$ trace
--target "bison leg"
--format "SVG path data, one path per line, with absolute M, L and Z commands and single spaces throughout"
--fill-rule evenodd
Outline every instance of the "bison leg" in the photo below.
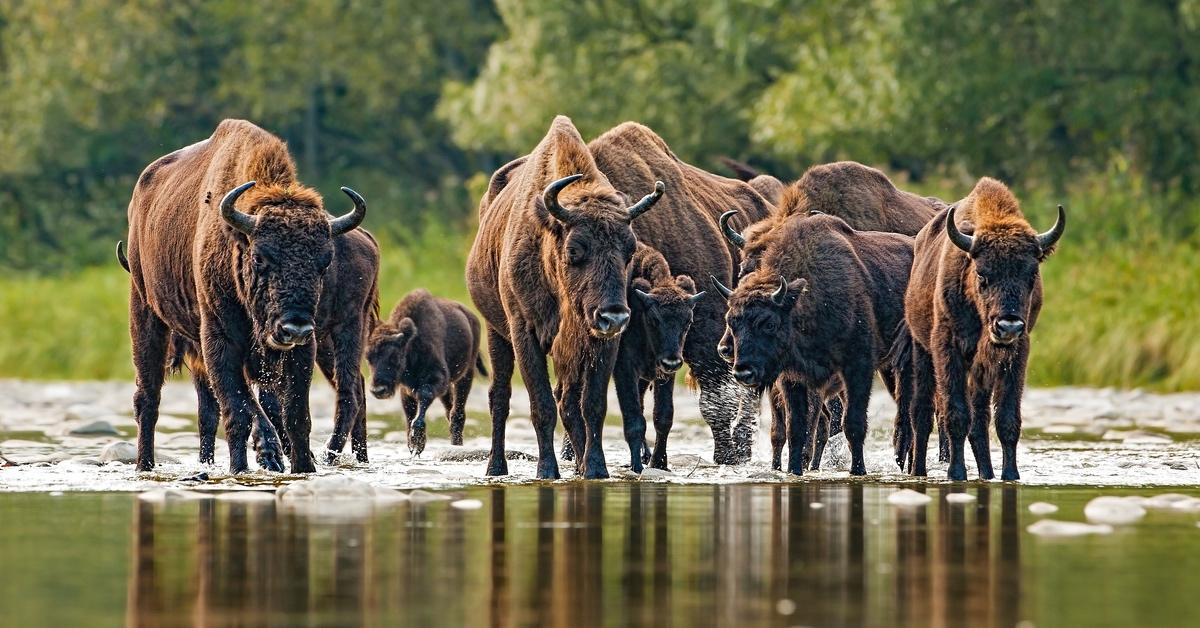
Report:
M 630 450 L 631 460 L 631 469 L 636 473 L 641 473 L 643 469 L 642 450 L 645 444 L 646 425 L 638 375 L 625 364 L 619 363 L 612 373 L 619 405 L 622 415 L 624 436 Z
M 360 443 L 356 433 L 360 422 L 364 423 L 363 427 L 365 432 L 365 387 L 360 366 L 361 360 L 361 329 L 354 325 L 354 330 L 336 329 L 319 343 L 316 357 L 318 366 L 327 380 L 334 389 L 336 398 L 333 430 L 326 444 L 324 455 L 324 464 L 333 464 L 344 449 L 347 438 L 351 439 L 354 452 L 359 462 L 367 462 L 367 451 L 365 433 Z
M 603 450 L 602 433 L 607 410 L 607 389 L 612 373 L 616 347 L 614 341 L 614 347 L 605 354 L 604 350 L 597 351 L 598 355 L 593 356 L 594 362 L 584 372 L 582 391 L 582 404 L 581 411 L 586 429 L 586 440 L 584 475 L 585 479 L 607 479 L 609 475 Z M 644 440 L 644 420 L 642 426 Z
M 911 475 L 920 476 L 928 475 L 926 465 L 928 442 L 932 429 L 934 412 L 934 392 L 935 384 L 933 363 L 930 355 L 921 345 L 913 345 L 913 397 L 909 407 L 913 436 L 908 471 Z
M 525 330 L 517 328 L 511 331 L 513 340 L 512 349 L 530 398 L 531 413 L 539 447 L 537 473 L 538 479 L 559 479 L 560 475 L 553 441 L 555 428 L 558 418 L 554 396 L 550 383 L 546 357 L 534 336 Z M 492 465 L 498 453 L 503 460 L 503 444 L 497 452 L 494 432 L 493 438 Z M 493 431 L 497 425 L 497 415 L 493 413 Z M 500 369 L 493 358 L 493 367 L 499 373 Z M 500 377 L 494 377 L 493 386 Z
M 259 465 L 267 471 L 284 472 L 282 449 L 278 434 L 259 405 L 251 390 L 245 374 L 246 357 L 244 349 L 229 342 L 226 330 L 217 327 L 216 317 L 208 316 L 202 320 L 203 353 L 206 371 L 209 375 L 211 386 L 220 406 L 230 455 L 230 468 L 233 473 L 248 472 L 247 441 L 254 427 Z
M 671 375 L 670 376 L 655 379 L 653 392 L 654 398 L 653 422 L 656 434 L 656 439 L 653 452 L 650 459 L 650 466 L 657 469 L 668 470 L 667 443 L 668 437 L 673 425 L 673 393 L 674 379 Z
M 574 378 L 580 377 L 580 369 L 570 366 L 564 361 L 561 367 L 556 364 L 560 375 L 555 391 L 558 415 L 561 419 L 566 435 L 564 439 L 564 450 L 571 449 L 572 459 L 575 463 L 577 474 L 582 475 L 585 471 L 587 434 L 582 413 L 582 384 Z
M 783 381 L 778 384 L 782 390 L 788 424 L 788 460 L 787 471 L 792 474 L 803 475 L 805 470 L 805 453 L 808 448 L 809 433 L 810 403 L 808 388 L 799 382 L 791 381 Z
M 810 404 L 813 404 L 815 409 L 814 413 L 816 420 L 811 428 L 814 433 L 812 441 L 812 451 L 808 461 L 808 468 L 815 471 L 820 469 L 823 453 L 829 437 L 830 411 L 818 396 L 810 399 Z
M 999 384 L 994 396 L 996 431 L 1002 447 L 1003 462 L 1001 479 L 1005 481 L 1015 481 L 1020 479 L 1017 464 L 1017 445 L 1022 431 L 1021 399 L 1024 387 L 1028 352 L 1028 336 L 1023 336 L 1019 342 L 1023 343 Z
M 990 451 L 988 431 L 991 417 L 990 407 L 991 387 L 984 384 L 982 369 L 978 369 L 976 373 L 979 377 L 971 377 L 973 383 L 969 386 L 971 405 L 971 415 L 968 436 L 968 440 L 974 455 L 980 479 L 989 480 L 995 478 L 990 455 Z
M 284 454 L 290 456 L 290 440 L 287 436 L 287 432 L 283 417 L 284 413 L 281 403 L 276 393 L 268 387 L 264 386 L 260 386 L 258 396 L 260 406 L 270 422 L 280 436 Z
M 310 448 L 311 418 L 309 402 L 309 395 L 313 372 L 314 354 L 314 347 L 310 344 L 293 349 L 286 353 L 281 365 L 282 374 L 279 392 L 287 438 L 291 445 L 287 452 L 290 457 L 291 473 L 315 473 L 315 459 Z M 262 457 L 261 448 L 258 456 Z
M 967 403 L 966 371 L 957 344 L 946 327 L 939 326 L 934 329 L 934 368 L 942 410 L 950 442 L 950 463 L 948 471 L 948 479 L 956 481 L 966 481 L 966 476 L 964 446 L 970 419 L 970 410 Z
M 858 363 L 846 369 L 842 376 L 845 382 L 847 402 L 844 420 L 844 429 L 851 453 L 851 475 L 866 475 L 864 448 L 867 424 L 869 400 L 873 381 L 873 369 Z M 861 353 L 866 356 L 871 354 L 868 350 Z
M 198 425 L 200 436 L 200 445 L 199 460 L 201 464 L 212 465 L 215 461 L 215 442 L 218 425 L 220 418 L 220 410 L 207 378 L 202 374 L 192 372 L 192 381 L 198 398 Z
M 464 442 L 464 431 L 466 415 L 466 402 L 472 387 L 474 374 L 473 369 L 468 368 L 462 377 L 453 384 L 452 406 L 449 413 L 451 445 L 461 446 Z
M 770 439 L 772 446 L 772 469 L 777 471 L 782 470 L 782 453 L 783 447 L 786 442 L 788 429 L 787 416 L 781 389 L 782 384 L 777 383 L 770 388 L 768 393 L 771 407 L 772 421 L 770 433 Z
M 137 440 L 137 471 L 151 471 L 155 464 L 154 439 L 162 386 L 165 374 L 164 368 L 169 332 L 164 322 L 155 315 L 136 290 L 131 290 L 130 307 L 130 328 L 133 360 L 136 373 L 136 388 L 133 399 L 138 429 Z
M 569 430 L 564 423 L 564 437 L 562 443 L 561 456 L 564 461 L 576 461 L 576 456 L 575 447 L 571 439 Z M 554 389 L 554 396 L 556 403 L 561 406 L 562 400 L 562 391 L 563 383 L 561 379 L 556 382 Z
M 738 463 L 731 431 L 731 427 L 738 407 L 733 400 L 742 398 L 742 387 L 735 382 L 726 366 L 725 370 L 704 369 L 695 371 L 700 391 L 699 405 L 702 417 L 712 431 L 714 442 L 713 458 L 715 463 L 725 465 Z
M 408 423 L 408 447 L 411 453 L 417 456 L 421 456 L 426 446 L 427 438 L 426 414 L 436 395 L 428 388 L 424 386 L 416 392 L 417 407 L 416 416 Z
M 489 412 L 491 416 L 491 427 L 492 443 L 486 475 L 491 476 L 508 475 L 508 470 L 505 449 L 505 429 L 508 417 L 511 393 L 511 383 L 514 367 L 514 355 L 512 345 L 500 334 L 488 327 L 488 350 L 493 373 L 489 390 Z
M 880 376 L 889 394 L 897 405 L 897 410 L 893 424 L 893 448 L 895 461 L 901 470 L 906 469 L 911 453 L 913 436 L 911 423 L 907 407 L 909 395 L 905 390 L 901 378 L 906 369 L 896 369 L 884 368 L 879 371 Z

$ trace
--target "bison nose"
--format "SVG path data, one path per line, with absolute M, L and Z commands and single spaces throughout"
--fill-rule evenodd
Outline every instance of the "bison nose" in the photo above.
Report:
M 295 323 L 289 322 L 281 325 L 279 333 L 279 339 L 282 343 L 291 344 L 302 344 L 308 341 L 313 334 L 314 328 L 311 323 Z
M 756 384 L 756 375 L 754 369 L 746 365 L 739 364 L 733 369 L 734 378 L 740 383 L 749 386 Z
M 385 399 L 391 396 L 391 390 L 386 386 L 377 384 L 373 386 L 371 390 L 373 395 L 377 398 L 381 399 Z
M 673 372 L 679 369 L 682 365 L 682 361 L 680 358 L 672 356 L 673 357 L 664 357 L 659 360 L 659 365 L 665 372 Z
M 733 362 L 734 354 L 732 346 L 726 343 L 720 343 L 717 348 L 719 356 L 728 363 L 732 364 Z
M 623 331 L 628 322 L 630 314 L 630 310 L 625 305 L 611 305 L 597 310 L 595 314 L 593 326 L 596 331 L 605 336 L 614 336 Z
M 999 317 L 995 323 L 996 335 L 1007 338 L 1019 336 L 1025 330 L 1025 321 L 1019 317 L 1011 315 Z

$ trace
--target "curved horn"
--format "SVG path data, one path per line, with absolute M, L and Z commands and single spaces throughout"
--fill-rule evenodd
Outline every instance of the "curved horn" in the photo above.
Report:
M 257 218 L 239 211 L 234 206 L 235 202 L 248 189 L 256 185 L 256 181 L 252 180 L 242 184 L 228 192 L 223 198 L 220 204 L 220 210 L 223 218 L 234 228 L 247 235 L 251 235 L 257 223 Z
M 665 184 L 661 181 L 656 181 L 654 191 L 644 197 L 632 206 L 628 208 L 629 219 L 632 220 L 652 208 L 661 198 L 665 192 Z
M 1050 230 L 1037 236 L 1039 246 L 1044 251 L 1054 246 L 1061 237 L 1065 229 L 1066 218 L 1064 207 L 1060 204 L 1058 207 L 1058 217 L 1056 222 Z
M 634 290 L 638 297 L 644 301 L 642 302 L 650 302 L 653 300 L 652 295 L 640 289 L 634 289 Z
M 952 205 L 949 209 L 945 221 L 945 228 L 949 239 L 959 248 L 965 252 L 970 253 L 972 247 L 974 242 L 974 237 L 969 235 L 963 234 L 957 227 L 955 219 L 955 213 L 957 209 L 957 205 Z
M 694 305 L 700 301 L 700 299 L 706 295 L 706 291 L 701 291 L 691 296 L 690 296 L 688 300 L 690 304 Z
M 330 221 L 330 225 L 332 236 L 335 237 L 346 233 L 356 228 L 362 223 L 365 218 L 367 209 L 365 201 L 362 196 L 352 189 L 344 186 L 339 189 L 351 199 L 354 206 L 351 212 L 345 214 Z
M 787 296 L 788 288 L 786 279 L 781 274 L 779 277 L 779 285 L 772 295 L 771 298 L 774 303 L 781 306 L 785 304 L 785 300 Z
M 116 255 L 120 264 L 127 272 L 131 272 L 128 260 L 123 249 L 124 242 L 119 240 L 116 246 Z
M 722 214 L 719 219 L 719 224 L 727 240 L 736 247 L 740 249 L 744 248 L 745 240 L 742 235 L 729 226 L 729 221 L 732 216 L 739 212 L 736 210 L 731 210 Z
M 711 282 L 723 299 L 728 300 L 733 291 L 724 285 L 714 276 L 710 275 Z
M 560 221 L 567 223 L 570 219 L 569 211 L 562 207 L 558 201 L 558 196 L 560 192 L 570 184 L 583 178 L 584 174 L 575 174 L 557 180 L 547 185 L 543 193 L 543 200 L 546 207 L 550 214 Z

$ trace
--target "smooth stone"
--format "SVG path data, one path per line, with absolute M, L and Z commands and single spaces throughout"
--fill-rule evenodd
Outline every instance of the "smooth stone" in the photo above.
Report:
M 1087 519 L 1094 523 L 1117 525 L 1124 525 L 1134 523 L 1146 515 L 1146 510 L 1137 501 L 1121 497 L 1107 496 L 1102 496 L 1093 499 L 1085 506 L 1084 513 Z
M 1028 507 L 1029 512 L 1035 515 L 1043 516 L 1055 513 L 1059 510 L 1058 506 L 1047 502 L 1033 502 Z
M 112 435 L 119 435 L 119 431 L 109 422 L 105 420 L 95 420 L 83 424 L 69 430 L 68 434 L 77 436 Z
M 887 500 L 890 504 L 905 507 L 916 507 L 928 505 L 932 500 L 931 496 L 909 489 L 900 489 L 888 495 Z
M 672 477 L 675 475 L 671 472 L 672 471 L 649 467 L 645 467 L 640 475 L 643 479 L 664 478 Z
M 454 508 L 464 510 L 476 510 L 483 507 L 483 502 L 476 499 L 459 499 L 461 500 L 452 501 L 449 505 Z
M 358 500 L 365 501 L 372 501 L 375 497 L 374 487 L 368 483 L 345 476 L 335 475 L 329 476 L 317 477 L 288 484 L 278 489 L 276 493 L 277 497 L 285 503 L 297 501 Z
M 1027 532 L 1038 536 L 1055 537 L 1068 537 L 1095 534 L 1109 534 L 1114 530 L 1110 525 L 1060 521 L 1047 519 L 1042 519 L 1032 524 L 1026 528 Z
M 101 463 L 116 462 L 127 464 L 134 464 L 137 459 L 137 447 L 132 443 L 124 441 L 118 441 L 108 445 L 101 451 L 100 458 Z
M 975 495 L 963 492 L 957 492 L 953 493 L 950 493 L 945 496 L 946 501 L 950 503 L 966 503 L 975 502 L 977 499 Z

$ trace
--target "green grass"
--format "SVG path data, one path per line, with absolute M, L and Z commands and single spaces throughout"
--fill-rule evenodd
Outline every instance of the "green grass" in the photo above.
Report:
M 1053 219 L 1054 203 L 1063 202 L 1068 208 L 1070 225 L 1057 253 L 1042 266 L 1047 299 L 1035 334 L 1028 383 L 1035 386 L 1060 385 L 1143 387 L 1154 390 L 1200 390 L 1200 236 L 1195 227 L 1200 221 L 1196 205 L 1161 198 L 1117 177 L 1064 193 L 1065 202 L 1048 193 L 1021 194 L 1035 228 L 1047 228 Z M 0 377 L 47 379 L 131 379 L 127 323 L 128 276 L 115 264 L 57 276 L 19 276 L 0 279 Z M 469 303 L 463 279 L 464 262 L 473 234 L 468 226 L 443 227 L 435 223 L 417 229 L 418 234 L 401 242 L 382 240 L 381 306 L 384 316 L 404 293 L 417 287 Z M 946 199 L 954 196 L 948 185 L 940 190 Z

